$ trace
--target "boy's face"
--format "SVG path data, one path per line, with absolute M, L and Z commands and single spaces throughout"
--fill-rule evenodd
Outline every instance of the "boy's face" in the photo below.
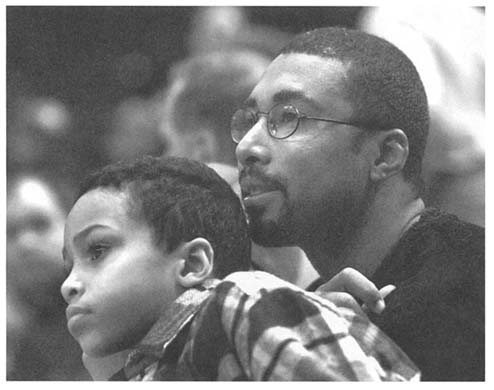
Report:
M 180 259 L 172 253 L 167 253 L 155 244 L 152 230 L 145 223 L 132 218 L 128 206 L 128 195 L 124 192 L 107 189 L 95 189 L 82 196 L 76 203 L 70 212 L 66 221 L 64 239 L 64 260 L 70 273 L 61 288 L 62 295 L 68 304 L 67 312 L 68 330 L 79 343 L 83 351 L 90 356 L 105 356 L 134 346 L 144 337 L 161 314 L 180 293 L 175 274 Z

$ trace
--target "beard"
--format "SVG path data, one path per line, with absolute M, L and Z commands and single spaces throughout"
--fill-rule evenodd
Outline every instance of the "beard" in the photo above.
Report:
M 365 223 L 366 213 L 374 198 L 375 190 L 369 180 L 361 192 L 356 192 L 348 189 L 335 192 L 317 201 L 311 201 L 305 198 L 295 201 L 291 201 L 286 192 L 283 204 L 275 215 L 266 216 L 265 210 L 248 210 L 249 228 L 252 239 L 256 244 L 269 247 L 298 246 L 306 250 L 319 245 L 324 241 L 326 247 L 331 248 L 331 253 L 336 256 L 344 250 L 348 243 L 354 236 L 356 231 Z
M 291 232 L 286 229 L 282 220 L 286 218 L 282 217 L 275 219 L 274 218 L 264 219 L 263 218 L 260 212 L 254 211 L 249 214 L 249 229 L 252 240 L 259 245 L 267 247 L 276 247 L 289 246 L 293 245 Z

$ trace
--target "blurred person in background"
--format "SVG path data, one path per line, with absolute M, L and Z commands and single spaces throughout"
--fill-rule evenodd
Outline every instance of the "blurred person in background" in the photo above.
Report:
M 140 156 L 147 155 L 152 155 L 157 156 L 161 154 L 164 146 L 158 131 L 158 125 L 156 107 L 152 99 L 135 96 L 123 100 L 118 104 L 112 113 L 111 122 L 108 132 L 104 134 L 102 145 L 105 157 L 111 162 L 115 162 L 121 160 L 132 160 Z
M 70 160 L 74 157 L 70 147 L 71 143 L 70 131 L 72 124 L 72 117 L 68 106 L 60 100 L 49 96 L 35 96 L 28 91 L 16 91 L 18 85 L 14 85 L 9 90 L 7 110 L 7 167 L 10 174 L 28 169 L 35 170 L 41 168 L 53 172 L 66 168 Z
M 426 204 L 455 214 L 465 221 L 485 226 L 485 81 L 484 14 L 479 8 L 450 5 L 416 5 L 408 3 L 394 6 L 364 8 L 358 23 L 360 29 L 390 41 L 403 51 L 414 63 L 423 81 L 429 103 L 431 120 L 429 137 L 423 163 L 423 171 L 426 188 L 425 198 Z
M 269 58 L 257 52 L 244 50 L 219 51 L 190 57 L 174 65 L 170 72 L 169 82 L 162 101 L 162 118 L 160 122 L 160 130 L 166 144 L 166 155 L 179 156 L 184 156 L 204 162 L 220 162 L 232 165 L 236 165 L 234 150 L 234 144 L 229 133 L 229 127 L 231 116 L 235 109 L 243 100 L 255 83 L 261 76 L 269 62 Z
M 232 141 L 229 130 L 232 113 L 241 104 L 260 77 L 269 63 L 269 57 L 252 50 L 239 49 L 218 51 L 190 57 L 172 67 L 169 84 L 164 93 L 162 104 L 162 117 L 159 128 L 166 146 L 166 155 L 187 157 L 210 164 L 239 194 L 235 152 L 235 145 Z M 253 244 L 252 261 L 257 268 L 274 274 L 301 287 L 306 287 L 316 279 L 318 275 L 301 250 L 295 247 L 275 248 L 266 248 Z M 285 267 L 279 267 L 280 262 Z
M 68 333 L 65 323 L 65 305 L 59 294 L 59 287 L 64 278 L 63 264 L 61 258 L 65 209 L 55 186 L 38 174 L 29 174 L 25 173 L 9 179 L 7 192 L 7 380 L 79 380 L 90 379 L 77 355 L 78 347 Z
M 192 26 L 186 41 L 190 55 L 195 55 L 206 54 L 214 51 L 223 50 L 235 50 L 242 49 L 253 50 L 263 54 L 269 57 L 274 57 L 277 53 L 291 37 L 291 34 L 279 30 L 273 27 L 250 23 L 248 17 L 245 7 L 225 6 L 215 6 L 211 7 L 198 7 L 195 12 L 191 25 Z

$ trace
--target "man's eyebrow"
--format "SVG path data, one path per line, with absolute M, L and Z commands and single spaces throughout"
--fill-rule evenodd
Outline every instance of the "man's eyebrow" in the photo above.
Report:
M 290 101 L 291 100 L 301 100 L 306 101 L 310 103 L 317 104 L 314 100 L 309 97 L 303 90 L 282 90 L 274 94 L 272 99 L 274 104 L 285 103 Z
M 290 90 L 286 89 L 288 90 L 283 90 L 279 91 L 273 95 L 272 100 L 273 105 L 290 102 L 292 100 L 301 100 L 310 103 L 314 105 L 319 106 L 318 102 L 311 98 L 302 90 Z M 252 97 L 248 97 L 250 98 L 246 99 L 243 105 L 246 108 L 256 108 L 258 107 L 256 99 Z
M 257 108 L 257 102 L 255 98 L 249 97 L 244 101 L 243 106 L 246 108 Z

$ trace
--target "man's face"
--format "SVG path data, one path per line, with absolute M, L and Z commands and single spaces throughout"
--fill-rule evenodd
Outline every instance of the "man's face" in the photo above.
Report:
M 241 189 L 253 236 L 255 242 L 268 246 L 300 245 L 319 239 L 337 239 L 342 233 L 342 229 L 348 221 L 358 217 L 367 197 L 368 175 L 369 169 L 363 152 L 355 147 L 355 136 L 362 131 L 356 127 L 306 119 L 300 121 L 297 131 L 286 139 L 275 139 L 268 134 L 265 115 L 258 121 L 237 145 L 236 153 L 239 164 Z M 255 111 L 268 112 L 275 104 L 282 103 L 292 104 L 302 113 L 308 116 L 347 121 L 351 119 L 352 107 L 344 97 L 343 90 L 346 68 L 341 62 L 304 54 L 285 54 L 279 56 L 268 68 L 264 75 L 252 92 L 246 104 Z
M 69 214 L 65 227 L 64 244 L 64 261 L 71 272 L 60 289 L 68 305 L 67 311 L 68 329 L 87 355 L 97 357 L 105 356 L 132 347 L 144 337 L 161 314 L 178 295 L 174 274 L 174 269 L 177 259 L 172 253 L 167 253 L 155 243 L 152 231 L 145 223 L 136 220 L 129 215 L 129 202 L 126 192 L 96 189 L 85 194 L 78 200 Z

